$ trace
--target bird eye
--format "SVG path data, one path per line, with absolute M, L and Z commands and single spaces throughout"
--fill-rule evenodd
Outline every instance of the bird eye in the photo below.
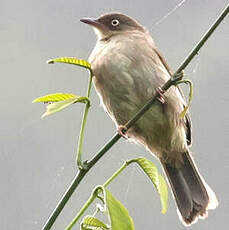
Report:
M 111 21 L 111 25 L 114 26 L 118 26 L 120 22 L 118 21 L 120 20 L 114 19 Z

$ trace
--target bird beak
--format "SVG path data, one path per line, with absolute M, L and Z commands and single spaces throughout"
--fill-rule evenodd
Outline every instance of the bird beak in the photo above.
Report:
M 79 20 L 82 22 L 88 24 L 98 29 L 103 29 L 104 27 L 104 25 L 100 23 L 97 19 L 85 18 Z

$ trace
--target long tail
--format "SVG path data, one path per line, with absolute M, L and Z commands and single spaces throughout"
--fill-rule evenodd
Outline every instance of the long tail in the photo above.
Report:
M 172 190 L 180 215 L 182 222 L 187 226 L 192 224 L 196 222 L 198 218 L 207 218 L 207 210 L 216 208 L 218 203 L 214 193 L 210 188 L 204 181 L 199 173 L 189 152 L 182 153 L 183 166 L 176 168 L 167 163 L 162 163 L 165 172 Z

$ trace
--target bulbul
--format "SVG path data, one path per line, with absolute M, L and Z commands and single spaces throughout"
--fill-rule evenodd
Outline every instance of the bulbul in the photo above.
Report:
M 117 126 L 118 130 L 126 124 L 133 116 L 153 95 L 156 89 L 160 91 L 160 87 L 170 78 L 171 71 L 156 46 L 147 29 L 141 25 L 134 19 L 121 13 L 109 13 L 101 16 L 97 19 L 84 18 L 80 20 L 94 28 L 98 38 L 96 45 L 89 58 L 89 62 L 91 63 L 94 76 L 93 81 L 95 88 L 105 109 Z M 189 149 L 191 142 L 191 122 L 188 114 L 183 117 L 180 116 L 186 104 L 182 92 L 178 87 L 172 86 L 140 119 L 137 123 L 126 132 L 129 139 L 142 145 L 159 159 L 162 165 L 177 205 L 180 218 L 185 225 L 189 225 L 195 222 L 199 218 L 206 218 L 208 209 L 214 209 L 218 203 L 214 193 L 205 182 L 199 172 L 194 162 Z

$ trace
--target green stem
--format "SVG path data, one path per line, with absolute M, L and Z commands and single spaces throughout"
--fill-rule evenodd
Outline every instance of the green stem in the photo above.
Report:
M 112 176 L 102 185 L 105 187 L 107 187 L 120 173 L 129 165 L 129 161 L 126 161 Z
M 82 152 L 84 136 L 86 123 L 87 121 L 88 112 L 90 107 L 90 103 L 86 103 L 86 104 L 83 116 L 82 121 L 80 132 L 78 140 L 77 157 L 76 162 L 79 169 L 81 169 L 85 167 L 85 166 L 82 162 L 81 157 L 82 159 Z M 87 92 L 87 96 L 89 99 L 91 90 L 92 84 L 92 79 L 93 75 L 91 70 L 90 73 L 90 77 Z
M 80 182 L 90 169 L 90 168 L 94 166 L 99 159 L 122 137 L 118 134 L 117 134 L 99 151 L 87 165 L 86 169 L 82 169 L 78 172 L 76 176 L 59 203 L 55 208 L 55 209 L 47 221 L 43 228 L 43 230 L 49 230 L 62 210 L 72 194 Z M 229 5 L 227 5 L 227 6 L 223 11 L 220 16 L 216 21 L 210 28 L 208 31 L 202 38 L 185 60 L 172 77 L 172 79 L 168 80 L 162 87 L 163 90 L 166 90 L 176 83 L 174 81 L 174 76 L 177 76 L 191 61 L 193 57 L 197 54 L 200 49 L 210 36 L 216 28 L 229 12 Z M 127 124 L 127 129 L 131 127 L 153 104 L 155 102 L 158 95 L 155 92 L 155 94 L 150 101 L 146 103 L 143 107 Z
M 82 208 L 77 214 L 75 218 L 72 221 L 65 229 L 66 230 L 71 230 L 72 228 L 76 223 L 82 216 L 86 210 L 91 204 L 91 203 L 95 200 L 96 196 L 94 193 L 94 191 Z
M 174 85 L 176 86 L 180 84 L 183 84 L 184 83 L 189 85 L 189 96 L 188 103 L 185 107 L 183 111 L 181 112 L 180 117 L 183 118 L 186 114 L 190 106 L 193 96 L 193 85 L 191 81 L 186 79 L 183 80 L 177 81 L 176 81 Z
M 86 175 L 86 171 L 84 170 L 80 170 L 82 171 L 78 171 L 74 179 L 68 188 L 60 201 L 56 207 L 46 223 L 43 228 L 43 230 L 47 230 L 51 229 L 52 226 L 55 221 L 63 208 L 68 201 L 78 185 L 84 177 Z
M 223 20 L 227 15 L 229 11 L 229 3 L 224 9 L 220 15 L 215 21 L 210 28 L 203 36 L 200 40 L 192 50 L 190 53 L 183 62 L 177 70 L 176 73 L 179 73 L 186 68 L 189 63 L 190 63 L 194 56 L 198 54 L 198 53 L 201 48 L 212 34 L 218 26 Z
M 97 188 L 95 188 L 92 194 L 88 199 L 84 205 L 71 222 L 65 229 L 66 230 L 71 230 L 72 228 L 76 223 L 82 216 L 87 209 L 93 202 L 97 196 L 95 194 L 95 190 L 96 192 Z M 131 161 L 127 161 L 109 178 L 103 185 L 103 187 L 107 187 L 124 169 L 131 163 L 136 162 L 133 160 L 129 160 Z

